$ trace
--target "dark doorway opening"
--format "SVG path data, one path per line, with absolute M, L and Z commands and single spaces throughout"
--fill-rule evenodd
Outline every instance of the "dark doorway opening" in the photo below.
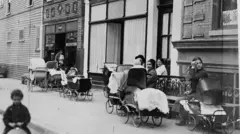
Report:
M 65 53 L 66 39 L 66 34 L 64 33 L 60 34 L 56 34 L 55 43 L 55 53 L 58 53 L 61 49 L 63 52 L 64 55 Z

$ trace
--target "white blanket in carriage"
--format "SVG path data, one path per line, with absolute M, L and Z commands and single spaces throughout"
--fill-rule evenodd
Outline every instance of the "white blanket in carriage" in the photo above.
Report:
M 67 82 L 67 77 L 64 71 L 62 70 L 58 71 L 55 69 L 48 69 L 50 75 L 52 76 L 58 74 L 62 75 L 61 76 L 62 81 L 61 82 L 62 85 L 67 85 L 68 81 Z
M 159 90 L 152 88 L 147 88 L 145 89 L 144 89 L 135 93 L 135 98 L 133 99 L 138 102 L 138 106 L 140 110 L 148 109 L 146 110 L 151 111 L 157 108 L 163 113 L 165 114 L 169 113 L 168 101 L 167 98 L 166 94 Z
M 202 115 L 213 115 L 215 111 L 220 110 L 224 110 L 221 105 L 207 105 L 201 102 L 200 103 L 200 111 Z M 187 111 L 191 114 L 195 114 L 194 113 L 190 108 L 188 104 L 188 101 L 186 100 L 181 100 L 180 103 L 186 111 Z M 220 112 L 216 112 L 215 115 L 226 115 L 226 112 L 224 111 L 218 111 Z

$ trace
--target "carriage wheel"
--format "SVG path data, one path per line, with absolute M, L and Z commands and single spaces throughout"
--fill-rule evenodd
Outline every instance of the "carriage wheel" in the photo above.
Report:
M 140 126 L 142 122 L 141 118 L 141 114 L 137 112 L 133 113 L 132 117 L 133 121 L 133 125 L 136 127 L 139 127 Z
M 117 115 L 121 116 L 121 113 L 122 115 L 124 111 L 122 110 L 123 106 L 121 104 L 117 104 L 116 107 L 116 111 Z
M 120 116 L 122 121 L 124 124 L 128 123 L 129 119 L 130 111 L 128 107 L 126 106 L 121 106 L 120 110 L 121 108 L 121 113 L 119 113 L 119 117 Z
M 75 91 L 71 91 L 71 100 L 77 101 L 78 99 L 78 95 L 77 91 L 73 90 Z
M 192 131 L 196 128 L 197 124 L 195 117 L 192 115 L 190 115 L 187 121 L 187 125 L 189 130 Z
M 212 130 L 212 126 L 211 121 L 207 118 L 205 119 L 203 119 L 202 130 L 203 128 L 203 134 L 210 134 L 210 133 Z
M 222 129 L 224 130 L 225 134 L 232 134 L 234 130 L 234 126 L 236 126 L 236 125 L 232 119 L 228 118 L 226 122 L 224 124 L 223 122 Z
M 65 98 L 67 97 L 68 89 L 69 88 L 64 88 L 63 95 L 64 99 Z
M 87 99 L 87 100 L 92 101 L 93 97 L 93 93 L 89 91 L 88 91 L 86 95 Z
M 141 116 L 141 118 L 142 122 L 147 123 L 149 119 L 149 116 Z
M 160 126 L 162 123 L 162 116 L 152 116 L 152 120 L 154 125 L 156 126 Z
M 87 96 L 87 94 L 82 92 L 78 94 L 80 95 L 79 96 L 81 100 L 85 100 Z
M 114 109 L 114 105 L 112 104 L 111 100 L 108 99 L 106 103 L 106 110 L 110 115 L 112 113 Z
M 107 98 L 108 98 L 108 87 L 106 85 L 103 89 L 104 96 Z
M 44 86 L 46 93 L 48 90 L 48 80 L 46 78 L 44 81 Z

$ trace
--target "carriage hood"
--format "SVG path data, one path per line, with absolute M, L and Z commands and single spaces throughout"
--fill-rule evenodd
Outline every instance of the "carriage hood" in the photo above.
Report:
M 45 61 L 41 58 L 31 58 L 30 60 L 29 69 L 35 70 L 37 68 L 45 68 L 46 66 L 46 65 Z

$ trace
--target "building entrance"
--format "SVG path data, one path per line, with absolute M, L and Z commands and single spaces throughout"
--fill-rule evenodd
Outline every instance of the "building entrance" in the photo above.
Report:
M 62 50 L 64 55 L 65 55 L 65 51 L 66 41 L 66 34 L 64 33 L 60 33 L 62 34 L 56 34 L 55 43 L 55 55 L 57 53 L 61 50 Z

